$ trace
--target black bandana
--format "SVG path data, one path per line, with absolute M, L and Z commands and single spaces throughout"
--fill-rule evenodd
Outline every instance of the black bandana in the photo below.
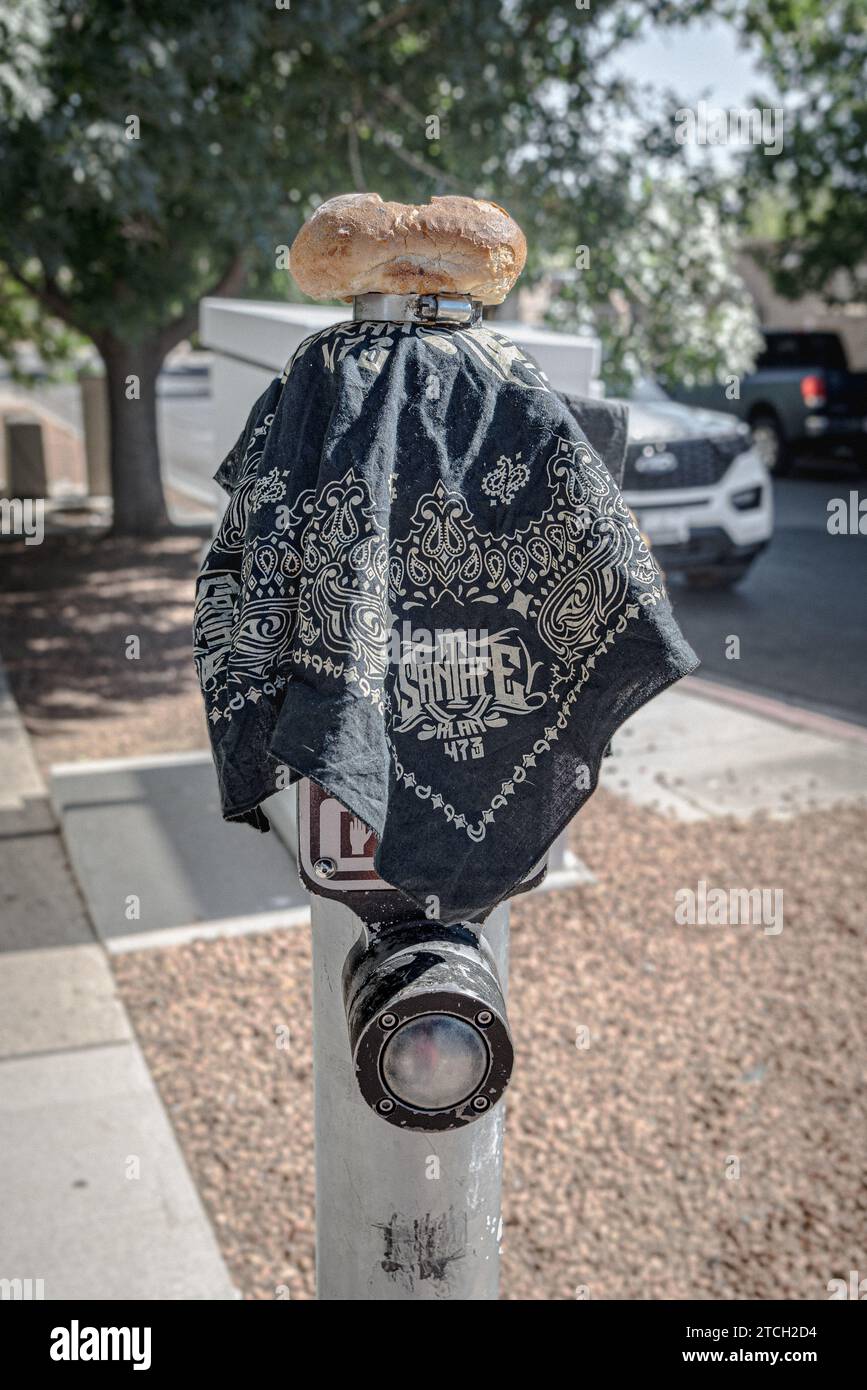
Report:
M 216 474 L 231 499 L 198 581 L 194 646 L 226 818 L 268 828 L 259 803 L 300 776 L 312 778 L 376 833 L 380 875 L 445 921 L 474 916 L 509 895 L 595 788 L 602 755 L 614 730 L 642 704 L 698 664 L 672 616 L 659 573 L 617 488 L 625 441 L 625 412 L 600 402 L 565 404 L 537 365 L 496 330 L 367 322 L 340 324 L 307 340 L 255 405 L 242 434 Z

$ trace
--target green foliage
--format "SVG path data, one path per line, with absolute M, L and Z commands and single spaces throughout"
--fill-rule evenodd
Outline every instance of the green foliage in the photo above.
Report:
M 35 299 L 0 269 L 0 346 L 6 359 L 6 366 L 12 380 L 25 386 L 34 382 L 37 363 L 41 372 L 50 375 L 62 374 L 67 367 L 74 352 L 84 346 L 84 340 L 55 318 L 42 314 Z
M 352 6 L 337 0 L 298 0 L 285 6 L 254 0 L 61 0 L 9 0 L 0 22 L 0 264 L 51 313 L 98 342 L 156 341 L 162 352 L 194 329 L 199 298 L 220 288 L 238 291 L 242 269 L 255 294 L 290 293 L 288 275 L 274 269 L 278 248 L 289 244 L 304 218 L 322 199 L 355 187 L 414 202 L 452 191 L 492 197 L 506 205 L 525 227 L 531 250 L 529 273 L 592 242 L 596 292 L 605 306 L 623 277 L 624 250 L 635 247 L 635 218 L 646 206 L 635 188 L 635 158 L 624 135 L 636 101 L 604 62 L 651 15 L 674 18 L 668 7 L 631 0 L 596 0 L 588 11 L 558 0 L 372 0 Z M 629 356 L 659 344 L 663 315 L 653 333 L 646 313 L 636 316 L 633 346 L 611 338 L 621 369 Z M 683 248 L 655 239 L 652 246 L 662 283 L 672 285 Z M 682 323 L 670 314 L 664 360 L 674 360 Z M 700 316 L 704 287 L 697 275 L 688 282 L 694 318 Z M 0 321 L 0 353 L 8 346 L 5 312 Z M 704 354 L 713 358 L 719 344 L 705 339 Z
M 554 300 L 548 318 L 559 327 L 595 330 L 602 340 L 605 356 L 604 378 L 609 389 L 625 393 L 640 375 L 695 383 L 744 372 L 752 366 L 761 343 L 754 305 L 735 268 L 733 232 L 711 199 L 699 197 L 678 171 L 655 179 L 646 179 L 626 197 L 630 211 L 629 224 L 614 236 L 590 236 L 585 264 L 577 265 Z
M 767 258 L 778 292 L 793 299 L 813 290 L 833 302 L 867 298 L 867 7 L 862 0 L 722 0 L 712 5 L 707 1 L 686 7 L 688 13 L 720 11 L 735 22 L 747 46 L 757 52 L 771 88 L 755 98 L 755 106 L 782 106 L 786 115 L 783 152 L 770 158 L 757 148 L 747 162 L 740 189 L 745 218 L 749 221 L 756 201 L 766 210 L 769 195 L 775 207 L 776 245 Z
M 532 226 L 558 225 L 581 177 L 592 177 L 593 143 L 589 109 L 608 95 L 595 74 L 594 54 L 637 25 L 638 8 L 621 0 L 599 0 L 590 16 L 549 0 L 433 2 L 349 5 L 310 0 L 283 8 L 247 0 L 191 0 L 186 5 L 151 0 L 10 0 L 0 22 L 0 261 L 38 294 L 43 305 L 97 338 L 106 332 L 128 342 L 179 325 L 241 255 L 258 281 L 272 274 L 278 246 L 287 244 L 314 205 L 329 195 L 363 185 L 412 200 L 451 190 L 495 194 Z M 433 113 L 441 122 L 440 140 L 427 140 L 426 119 Z

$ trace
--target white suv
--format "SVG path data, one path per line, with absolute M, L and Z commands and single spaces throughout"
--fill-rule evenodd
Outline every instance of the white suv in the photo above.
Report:
M 681 405 L 671 401 L 656 384 L 642 384 L 625 404 L 629 411 L 628 443 L 622 491 L 665 574 L 682 572 L 689 583 L 710 587 L 729 586 L 742 579 L 770 539 L 773 529 L 773 503 L 770 476 L 754 445 L 749 427 L 727 414 Z

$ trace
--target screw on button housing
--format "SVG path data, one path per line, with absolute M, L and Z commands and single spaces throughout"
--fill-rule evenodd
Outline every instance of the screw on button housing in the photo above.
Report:
M 480 306 L 468 296 L 424 294 L 419 296 L 416 309 L 419 319 L 426 322 L 448 322 L 471 325 L 481 318 Z
M 317 877 L 327 880 L 333 878 L 337 871 L 337 864 L 332 858 L 321 858 L 316 861 L 314 867 L 314 873 Z

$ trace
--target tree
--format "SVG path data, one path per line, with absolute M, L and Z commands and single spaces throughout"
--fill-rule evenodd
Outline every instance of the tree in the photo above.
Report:
M 321 199 L 354 187 L 416 202 L 449 190 L 494 197 L 524 222 L 534 255 L 580 242 L 584 209 L 606 210 L 605 235 L 614 236 L 623 225 L 618 173 L 629 156 L 609 136 L 629 104 L 629 93 L 606 73 L 605 60 L 656 7 L 633 0 L 595 0 L 591 10 L 547 0 L 406 0 L 402 3 L 273 0 L 186 0 L 7 0 L 0 26 L 0 218 L 0 270 L 49 315 L 94 341 L 105 363 L 110 401 L 115 530 L 149 532 L 166 525 L 156 434 L 155 380 L 166 352 L 194 329 L 202 295 L 237 292 L 247 274 L 266 282 L 304 217 Z
M 576 256 L 576 267 L 549 318 L 562 325 L 573 315 L 579 327 L 588 327 L 600 335 L 606 355 L 606 385 L 623 393 L 641 376 L 690 382 L 740 375 L 751 368 L 762 343 L 755 307 L 735 268 L 735 232 L 711 197 L 700 195 L 679 170 L 670 169 L 645 178 L 628 194 L 629 224 L 613 238 L 588 227 L 590 244 Z
M 745 225 L 749 227 L 755 207 L 764 215 L 772 208 L 776 245 L 765 256 L 778 292 L 793 299 L 813 290 L 831 302 L 867 299 L 867 8 L 861 0 L 707 0 L 683 7 L 690 14 L 720 11 L 736 25 L 746 45 L 757 53 L 772 88 L 755 98 L 755 106 L 783 107 L 785 126 L 783 149 L 772 158 L 756 147 L 747 159 L 740 185 Z
M 94 341 L 105 363 L 111 422 L 111 458 L 116 530 L 149 533 L 167 522 L 158 463 L 155 382 L 164 355 L 196 326 L 196 301 L 203 294 L 230 290 L 241 283 L 240 247 L 256 230 L 233 203 L 229 215 L 220 200 L 218 134 L 246 115 L 249 99 L 242 89 L 253 51 L 241 4 L 204 10 L 185 28 L 167 5 L 90 3 L 86 0 L 57 0 L 46 10 L 21 0 L 3 15 L 0 46 L 9 56 L 0 76 L 0 257 L 6 274 L 50 316 Z M 240 53 L 226 75 L 220 55 L 232 46 Z

